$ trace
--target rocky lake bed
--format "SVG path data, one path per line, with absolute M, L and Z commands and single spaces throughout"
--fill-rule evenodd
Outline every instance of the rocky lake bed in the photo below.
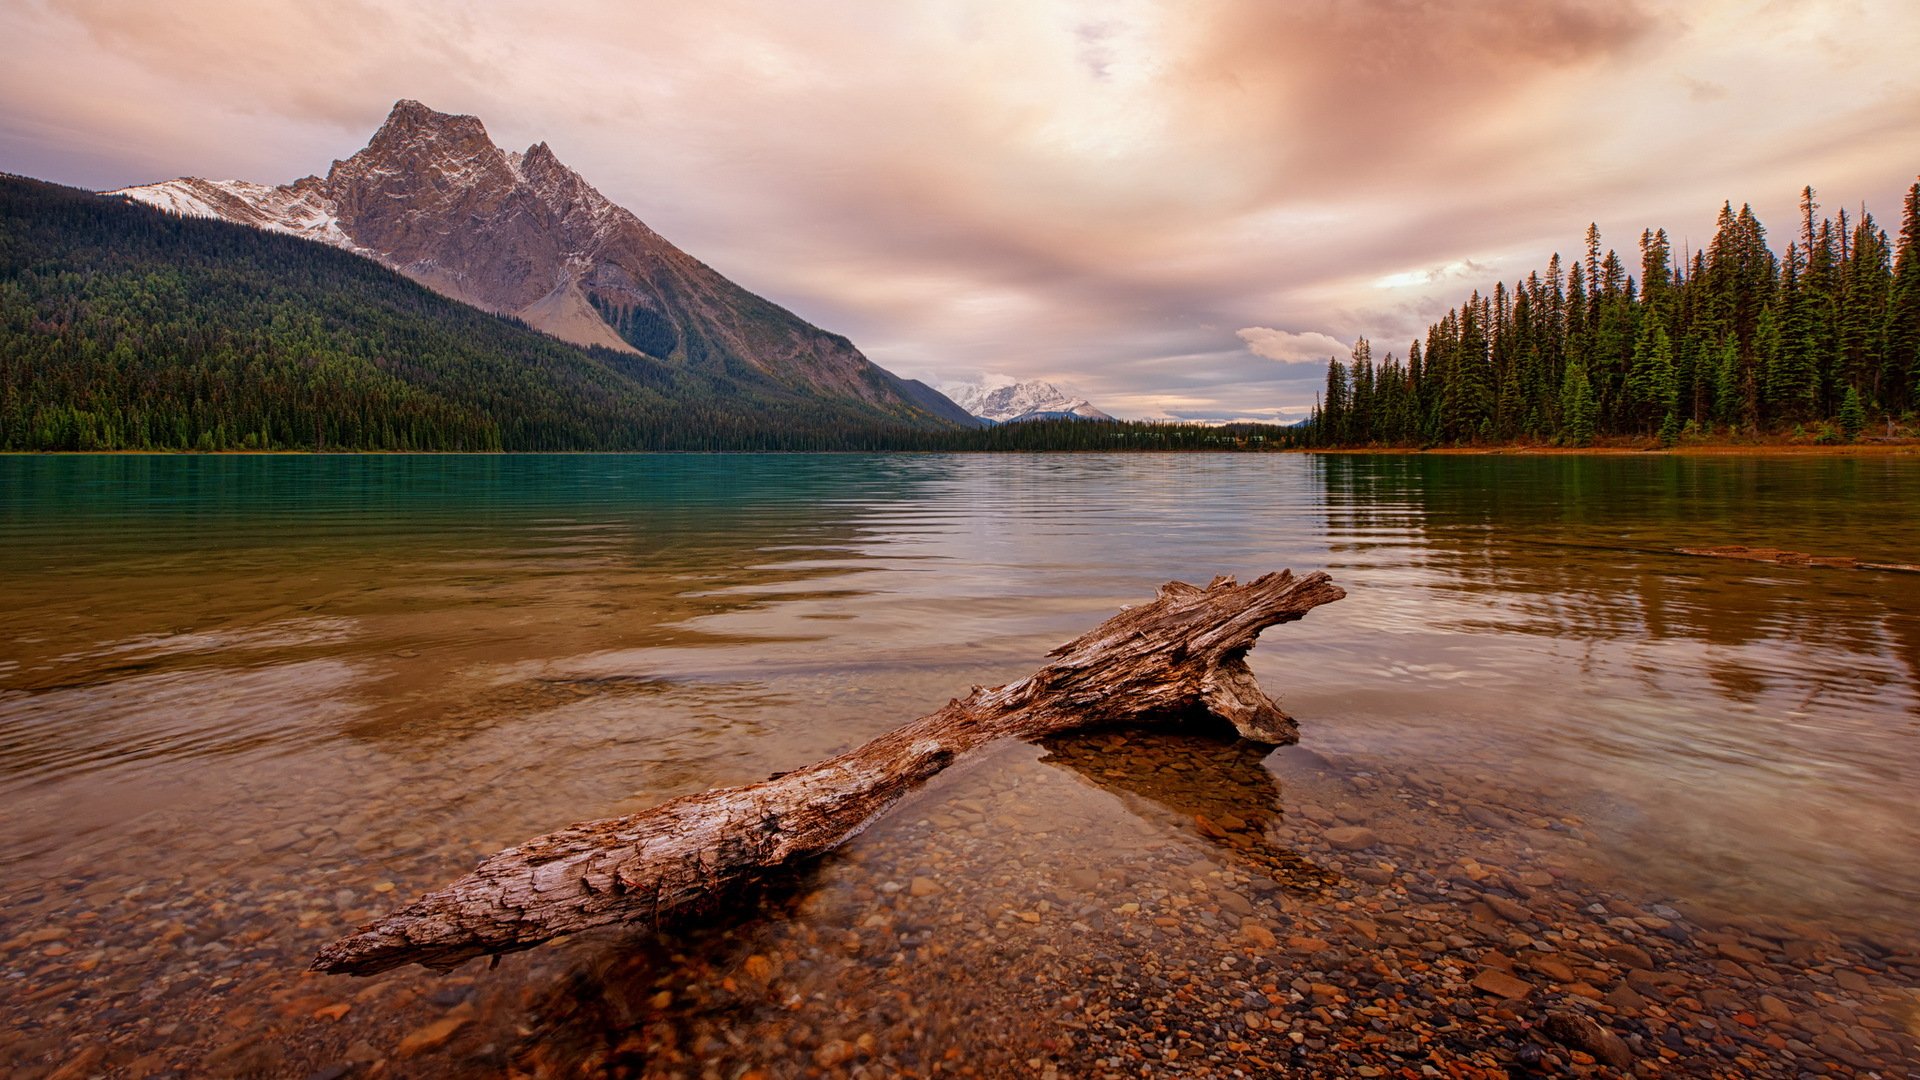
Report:
M 819 866 L 710 918 L 657 934 L 608 931 L 439 976 L 416 969 L 364 980 L 301 974 L 310 947 L 432 881 L 325 880 L 335 831 L 314 825 L 231 854 L 247 870 L 167 891 L 83 873 L 9 900 L 0 1066 L 16 1077 L 609 1075 L 642 1077 L 1009 1076 L 1906 1076 L 1920 1060 L 1920 942 L 1891 928 L 1867 932 L 1802 917 L 1711 910 L 1596 876 L 1579 815 L 1542 793 L 1440 767 L 1394 772 L 1313 752 L 1154 732 L 1104 732 L 1002 751 L 941 780 Z M 439 845 L 425 834 L 379 845 L 391 857 Z

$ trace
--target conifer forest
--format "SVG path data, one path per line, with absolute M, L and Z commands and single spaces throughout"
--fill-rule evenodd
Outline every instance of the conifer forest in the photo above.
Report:
M 1410 345 L 1405 356 L 1375 359 L 1363 338 L 1347 360 L 1331 359 L 1321 403 L 1294 441 L 1311 446 L 1433 446 L 1529 442 L 1579 446 L 1610 437 L 1675 442 L 1799 434 L 1820 441 L 1851 441 L 1875 427 L 1908 424 L 1920 402 L 1920 182 L 1908 191 L 1896 239 L 1867 210 L 1824 217 L 1812 187 L 1802 189 L 1798 229 L 1778 255 L 1751 206 L 1723 205 L 1711 243 L 1698 252 L 1677 252 L 1666 229 L 1646 229 L 1639 238 L 1637 272 L 1589 226 L 1581 256 L 1567 266 L 1558 255 L 1524 280 L 1473 294 Z

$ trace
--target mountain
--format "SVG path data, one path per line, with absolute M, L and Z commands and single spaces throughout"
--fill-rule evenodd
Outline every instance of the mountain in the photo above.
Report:
M 158 210 L 123 199 L 0 174 L 0 451 L 161 449 L 534 450 L 857 450 L 950 448 L 951 441 L 988 433 L 898 415 L 853 399 L 687 368 L 628 350 L 577 346 L 445 297 L 365 257 L 270 231 Z
M 870 362 L 843 336 L 824 331 L 733 282 L 670 243 L 559 161 L 544 141 L 516 154 L 494 145 L 479 118 L 436 112 L 417 101 L 399 101 L 364 149 L 319 175 L 275 187 L 247 182 L 184 178 L 112 192 L 175 213 L 211 217 L 329 244 L 375 260 L 446 296 L 517 319 L 567 342 L 664 359 L 679 368 L 856 403 L 907 423 L 972 425 L 971 417 L 929 387 L 904 380 Z
M 1112 420 L 1111 416 L 1091 404 L 1086 398 L 1075 395 L 1053 384 L 1040 381 L 1030 381 L 995 387 L 980 385 L 950 386 L 943 389 L 952 401 L 974 416 L 997 423 L 1006 423 L 1045 419 L 1069 419 Z

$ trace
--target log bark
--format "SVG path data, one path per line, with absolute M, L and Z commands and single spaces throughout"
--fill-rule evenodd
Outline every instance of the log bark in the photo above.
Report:
M 1184 724 L 1209 716 L 1230 723 L 1242 737 L 1274 746 L 1298 741 L 1297 726 L 1258 686 L 1244 659 L 1262 628 L 1302 618 L 1311 609 L 1346 595 L 1322 572 L 1298 578 L 1286 570 L 1240 585 L 1222 576 L 1203 589 L 1175 581 L 1162 587 L 1153 601 L 1123 611 L 1083 636 L 1052 651 L 1052 661 L 1024 680 L 982 689 L 842 755 L 762 782 L 685 796 L 631 816 L 576 824 L 490 856 L 465 877 L 322 948 L 311 965 L 315 971 L 369 975 L 413 962 L 442 971 L 481 956 L 525 949 L 560 936 L 618 922 L 658 922 L 826 853 L 964 754 L 1003 737 L 1039 738 L 1087 728 L 1160 723 Z

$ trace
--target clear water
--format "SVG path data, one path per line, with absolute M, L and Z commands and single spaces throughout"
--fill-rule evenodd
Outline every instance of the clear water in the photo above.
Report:
M 1920 574 L 1778 567 L 1684 555 L 1674 549 L 1738 543 L 1889 562 L 1920 562 L 1920 463 L 1898 459 L 1773 460 L 1633 457 L 969 456 L 116 457 L 0 458 L 0 921 L 16 1059 L 89 1039 L 175 1066 L 261 1030 L 287 1044 L 279 1063 L 324 1062 L 357 1037 L 384 1049 L 437 992 L 423 975 L 365 984 L 300 977 L 313 947 L 502 846 L 575 820 L 632 811 L 681 793 L 761 778 L 849 747 L 966 691 L 1025 675 L 1047 651 L 1168 580 L 1326 568 L 1350 598 L 1268 634 L 1252 659 L 1263 684 L 1302 722 L 1303 744 L 1354 771 L 1430 768 L 1500 792 L 1514 811 L 1580 821 L 1586 867 L 1658 898 L 1861 926 L 1912 927 L 1920 915 Z M 1195 803 L 1069 755 L 1016 746 L 929 791 L 907 818 L 986 798 L 997 817 L 1069 822 L 1021 839 L 1024 865 L 1042 866 L 1073 846 L 1184 843 Z M 613 935 L 519 957 L 471 991 L 504 1043 L 529 1037 L 529 1001 L 578 969 L 638 955 Z M 839 918 L 859 919 L 863 894 L 916 857 L 881 828 L 822 870 Z M 962 1041 L 1000 1013 L 986 989 L 945 986 L 941 1004 Z M 999 882 L 1008 866 L 958 850 L 942 873 Z M 1255 793 L 1285 767 L 1232 765 L 1226 790 Z M 310 1020 L 302 1009 L 355 1001 L 347 1020 Z

